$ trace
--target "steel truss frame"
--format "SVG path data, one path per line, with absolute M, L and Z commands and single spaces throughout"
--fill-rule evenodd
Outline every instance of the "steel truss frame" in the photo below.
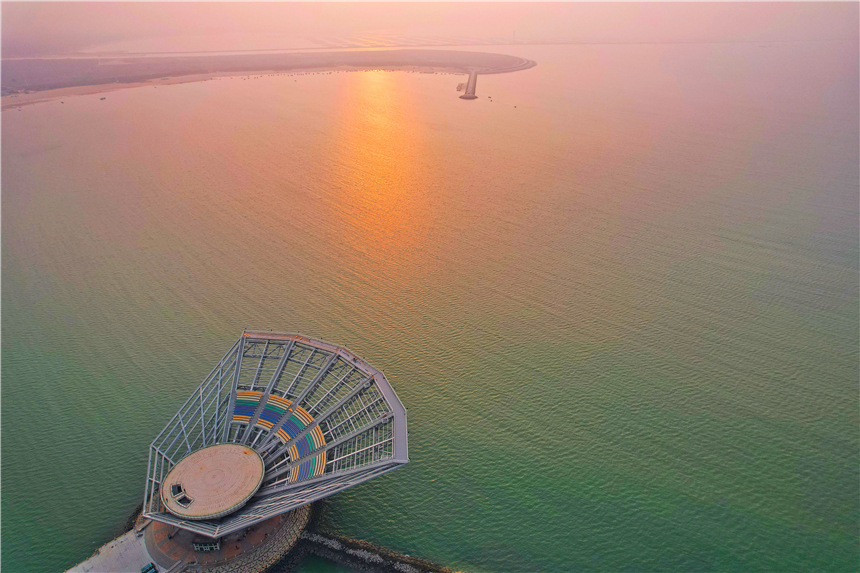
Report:
M 246 330 L 151 443 L 142 511 L 145 517 L 215 538 L 223 536 L 382 475 L 408 462 L 406 410 L 382 372 L 346 349 L 324 341 L 300 335 Z M 180 518 L 166 511 L 159 497 L 160 485 L 174 465 L 192 452 L 217 443 L 242 443 L 256 449 L 264 458 L 266 465 L 263 483 L 256 495 L 240 510 L 221 519 L 193 521 Z M 238 390 L 260 391 L 263 396 L 250 421 L 245 423 L 232 422 Z M 291 401 L 290 408 L 270 430 L 257 423 L 265 401 L 271 394 Z M 276 432 L 299 406 L 315 418 L 311 424 L 283 445 Z M 290 449 L 294 443 L 319 427 L 326 444 L 302 458 L 290 459 Z M 292 482 L 290 469 L 319 455 L 326 456 L 323 474 Z

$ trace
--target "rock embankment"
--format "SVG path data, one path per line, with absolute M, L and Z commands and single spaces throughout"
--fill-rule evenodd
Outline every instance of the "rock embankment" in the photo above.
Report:
M 377 546 L 368 542 L 337 536 L 306 531 L 301 537 L 301 543 L 296 550 L 303 550 L 308 554 L 315 555 L 364 573 L 455 573 L 454 570 L 423 559 L 397 553 L 383 547 Z

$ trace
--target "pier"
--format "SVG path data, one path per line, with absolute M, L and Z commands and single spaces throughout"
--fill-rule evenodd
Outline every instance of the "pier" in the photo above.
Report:
M 342 536 L 319 529 L 318 525 L 324 502 L 319 501 L 253 526 L 247 530 L 226 536 L 210 547 L 201 547 L 195 535 L 181 529 L 144 518 L 138 513 L 129 531 L 99 548 L 90 558 L 70 569 L 65 573 L 133 573 L 150 567 L 150 573 L 260 573 L 274 567 L 279 571 L 291 571 L 311 555 L 366 573 L 455 573 L 452 569 L 418 557 L 405 555 L 371 543 Z
M 464 95 L 458 96 L 462 99 L 472 100 L 478 98 L 475 94 L 477 78 L 477 71 L 471 71 L 469 77 L 468 81 L 466 85 L 466 90 Z

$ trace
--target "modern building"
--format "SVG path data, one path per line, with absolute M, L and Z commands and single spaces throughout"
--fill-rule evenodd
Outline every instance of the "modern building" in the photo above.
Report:
M 143 504 L 143 517 L 202 535 L 197 544 L 210 548 L 205 539 L 215 540 L 389 472 L 408 462 L 406 411 L 382 372 L 342 347 L 300 335 L 245 331 L 151 444 Z

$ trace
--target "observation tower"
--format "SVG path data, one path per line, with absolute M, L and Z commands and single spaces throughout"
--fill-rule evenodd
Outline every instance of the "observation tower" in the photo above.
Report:
M 150 445 L 142 517 L 195 534 L 213 542 L 300 507 L 386 473 L 408 462 L 406 411 L 383 373 L 346 349 L 330 343 L 295 334 L 245 331 Z M 201 551 L 208 551 L 202 541 L 194 546 Z

